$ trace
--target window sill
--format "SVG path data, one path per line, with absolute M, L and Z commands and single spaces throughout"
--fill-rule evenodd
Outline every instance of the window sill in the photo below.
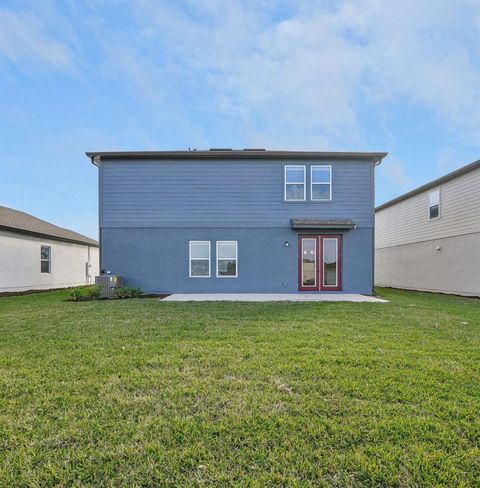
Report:
M 282 203 L 289 204 L 329 204 L 334 203 L 334 200 L 311 200 L 297 201 L 283 200 Z

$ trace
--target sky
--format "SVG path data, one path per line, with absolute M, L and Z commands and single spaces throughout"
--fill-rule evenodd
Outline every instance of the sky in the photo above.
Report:
M 85 156 L 85 151 L 206 149 L 212 147 L 262 147 L 267 149 L 333 151 L 387 151 L 389 155 L 377 170 L 376 197 L 377 205 L 468 163 L 480 159 L 480 0 L 346 0 L 342 1 L 196 0 L 8 1 L 0 0 L 0 204 L 21 210 L 93 237 L 98 237 L 98 172 Z

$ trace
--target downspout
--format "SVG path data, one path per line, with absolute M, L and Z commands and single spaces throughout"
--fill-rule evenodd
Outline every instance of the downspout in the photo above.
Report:
M 87 248 L 87 274 L 86 278 L 87 280 L 87 284 L 90 285 L 91 283 L 91 258 L 90 245 L 88 245 Z
M 374 291 L 375 281 L 375 223 L 376 219 L 375 212 L 375 168 L 381 164 L 382 158 L 376 160 L 372 159 L 372 214 L 373 218 L 372 227 L 372 246 L 373 250 L 372 259 L 372 295 Z
M 375 163 L 372 159 L 372 164 L 371 168 L 372 174 L 372 219 L 373 217 L 372 226 L 372 288 L 371 293 L 374 294 L 375 278 L 375 168 L 380 162 Z

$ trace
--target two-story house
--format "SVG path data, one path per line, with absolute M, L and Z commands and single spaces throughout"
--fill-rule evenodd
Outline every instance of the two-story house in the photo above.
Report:
M 115 274 L 122 275 L 125 281 L 150 292 L 177 293 L 244 293 L 341 292 L 371 294 L 373 288 L 374 224 L 374 169 L 387 153 L 267 151 L 251 150 L 166 151 L 158 152 L 90 152 L 86 154 L 99 169 L 99 184 L 101 268 Z
M 466 295 L 480 296 L 480 161 L 476 161 L 381 205 L 376 209 L 375 282 L 382 286 Z

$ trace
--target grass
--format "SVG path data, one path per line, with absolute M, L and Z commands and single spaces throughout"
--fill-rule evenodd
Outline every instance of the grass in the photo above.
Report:
M 480 300 L 391 290 L 377 290 L 392 302 L 385 304 L 353 303 L 171 303 L 150 299 L 72 303 L 65 301 L 69 293 L 64 291 L 0 299 L 0 486 L 249 486 L 480 486 Z

